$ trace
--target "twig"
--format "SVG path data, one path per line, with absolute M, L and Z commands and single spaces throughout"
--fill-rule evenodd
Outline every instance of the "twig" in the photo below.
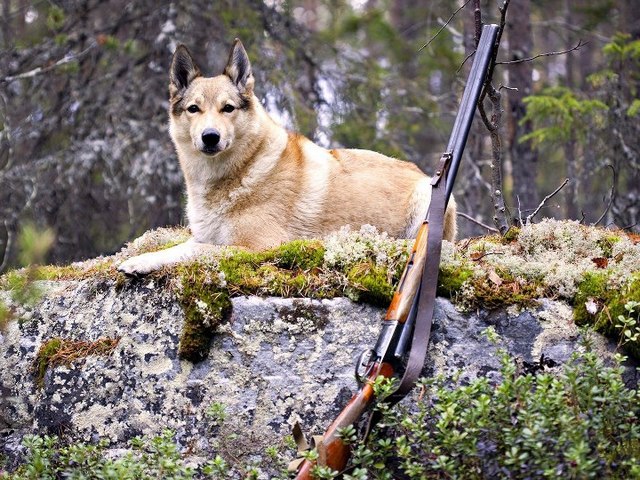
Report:
M 472 261 L 479 261 L 485 257 L 491 255 L 503 255 L 506 253 L 502 252 L 483 252 L 485 253 L 481 253 L 476 257 L 471 258 Z
M 546 202 L 548 200 L 558 193 L 564 186 L 566 186 L 570 179 L 566 178 L 562 184 L 553 192 L 545 197 L 532 214 L 528 215 L 526 219 L 526 224 L 529 225 L 534 216 L 539 212 Z
M 569 49 L 558 51 L 542 53 L 526 58 L 508 61 L 500 61 L 495 64 L 502 65 L 508 65 L 522 63 L 534 60 L 541 57 L 561 55 L 569 53 L 578 50 L 583 46 L 587 45 L 589 42 L 583 42 L 580 39 L 577 44 L 573 47 Z
M 475 55 L 476 51 L 474 49 L 474 51 L 468 54 L 458 68 L 455 73 L 458 74 L 469 59 L 473 57 Z
M 430 45 L 448 25 L 453 19 L 471 0 L 466 0 L 463 5 L 456 10 L 450 17 L 441 27 L 430 40 L 421 47 L 419 48 L 418 52 L 422 51 L 424 49 Z
M 35 77 L 37 75 L 45 73 L 64 64 L 69 63 L 85 55 L 98 44 L 93 42 L 84 50 L 77 54 L 68 54 L 61 59 L 45 67 L 38 67 L 29 71 L 19 74 L 7 76 L 1 79 L 0 80 L 1 81 L 9 83 L 15 80 Z
M 499 233 L 499 230 L 493 227 L 487 225 L 463 212 L 457 212 L 457 216 L 458 215 L 490 231 L 495 233 Z
M 613 180 L 611 189 L 610 198 L 607 207 L 599 218 L 593 225 L 595 226 L 599 224 L 604 218 L 610 209 L 613 203 L 615 195 L 615 190 L 617 173 L 613 165 L 609 164 L 606 166 L 611 168 L 613 175 Z
M 523 224 L 522 213 L 521 204 L 520 200 L 519 195 L 516 195 L 516 197 L 518 205 L 518 218 L 519 224 L 521 227 L 524 223 Z

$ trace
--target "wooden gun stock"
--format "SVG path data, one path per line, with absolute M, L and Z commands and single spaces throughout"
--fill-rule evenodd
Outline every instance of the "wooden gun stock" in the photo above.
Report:
M 416 296 L 421 279 L 428 248 L 426 248 L 429 228 L 426 220 L 421 226 L 418 232 L 400 281 L 385 316 L 385 320 L 395 320 L 403 324 L 408 317 Z
M 336 471 L 341 471 L 345 469 L 351 454 L 351 447 L 343 442 L 338 434 L 339 430 L 357 422 L 362 416 L 374 399 L 373 383 L 378 376 L 389 378 L 394 375 L 394 368 L 389 363 L 383 363 L 376 366 L 366 381 L 358 391 L 350 400 L 338 416 L 328 428 L 323 437 L 321 444 L 315 446 L 319 455 L 318 460 L 319 465 L 325 465 Z M 296 479 L 301 480 L 310 480 L 314 478 L 311 472 L 316 462 L 305 460 L 299 469 Z

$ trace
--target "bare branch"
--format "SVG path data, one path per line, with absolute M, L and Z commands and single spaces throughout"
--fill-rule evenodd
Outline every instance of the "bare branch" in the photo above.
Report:
M 606 166 L 612 169 L 613 179 L 611 190 L 609 201 L 606 208 L 602 214 L 599 218 L 593 225 L 595 226 L 599 224 L 604 218 L 610 209 L 613 203 L 615 197 L 615 193 L 616 179 L 617 173 L 613 165 L 609 164 Z
M 456 71 L 456 75 L 459 73 L 464 66 L 467 61 L 475 55 L 476 51 L 474 49 L 474 51 L 468 54 L 462 62 Z
M 457 9 L 441 27 L 429 41 L 419 48 L 418 52 L 419 52 L 428 47 L 439 35 L 449 24 L 453 19 L 462 9 L 466 7 L 466 5 L 472 0 L 466 0 L 462 6 Z
M 545 197 L 532 214 L 528 215 L 526 219 L 526 223 L 528 226 L 535 215 L 536 215 L 545 204 L 547 200 L 548 200 L 558 193 L 564 186 L 566 186 L 570 179 L 566 178 L 562 184 L 553 192 Z
M 478 220 L 472 217 L 465 213 L 461 212 L 457 212 L 457 215 L 461 216 L 461 217 L 466 219 L 488 230 L 495 233 L 499 233 L 499 230 L 495 228 L 485 224 Z
M 535 60 L 536 59 L 542 57 L 562 55 L 575 51 L 579 50 L 583 46 L 587 45 L 589 42 L 583 42 L 580 39 L 577 44 L 573 47 L 569 49 L 558 51 L 542 53 L 526 58 L 508 61 L 500 61 L 495 64 L 502 65 L 506 65 L 517 64 Z
M 85 55 L 98 44 L 93 41 L 86 49 L 76 54 L 69 53 L 59 60 L 51 64 L 44 67 L 38 67 L 32 70 L 23 73 L 5 77 L 0 80 L 8 83 L 20 79 L 31 78 L 52 70 L 60 66 L 71 62 L 80 58 Z

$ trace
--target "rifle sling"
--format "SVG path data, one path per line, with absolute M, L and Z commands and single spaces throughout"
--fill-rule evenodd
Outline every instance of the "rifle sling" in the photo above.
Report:
M 419 289 L 417 312 L 411 346 L 405 371 L 398 388 L 392 396 L 391 402 L 395 403 L 405 396 L 412 389 L 424 366 L 429 340 L 435 306 L 436 294 L 444 226 L 444 220 L 446 204 L 446 177 L 451 157 L 450 153 L 445 153 L 442 157 L 438 170 L 432 182 L 432 187 L 428 218 L 429 226 L 427 241 L 427 251 L 425 263 Z

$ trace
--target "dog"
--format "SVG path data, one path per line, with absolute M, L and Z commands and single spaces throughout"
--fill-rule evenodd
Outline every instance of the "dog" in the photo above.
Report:
M 223 73 L 213 77 L 204 77 L 189 51 L 183 44 L 176 48 L 170 68 L 170 92 L 169 130 L 185 180 L 187 197 L 187 215 L 192 236 L 187 242 L 158 252 L 147 253 L 128 259 L 119 265 L 119 270 L 130 275 L 140 275 L 197 257 L 217 245 L 243 247 L 250 250 L 263 250 L 298 238 L 321 238 L 347 225 L 357 228 L 367 223 L 398 238 L 413 238 L 425 218 L 431 195 L 430 179 L 416 165 L 371 151 L 355 149 L 325 149 L 299 134 L 287 131 L 269 116 L 254 93 L 255 80 L 247 53 L 241 42 L 236 38 Z M 456 234 L 455 202 L 451 198 L 445 216 L 444 238 L 453 241 Z

